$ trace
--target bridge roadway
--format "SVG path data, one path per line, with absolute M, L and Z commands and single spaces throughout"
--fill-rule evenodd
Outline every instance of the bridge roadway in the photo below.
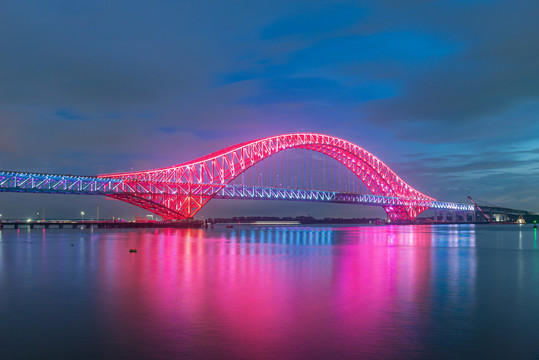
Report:
M 314 201 L 337 203 L 356 204 L 378 206 L 398 206 L 415 205 L 424 206 L 435 209 L 466 211 L 474 211 L 475 207 L 470 204 L 438 201 L 420 200 L 375 195 L 321 190 L 279 188 L 238 185 L 227 185 L 215 195 L 215 199 L 242 199 L 287 200 Z
M 28 229 L 39 228 L 47 229 L 84 228 L 88 229 L 92 228 L 105 229 L 130 228 L 200 228 L 204 225 L 203 221 L 197 220 L 171 221 L 138 221 L 134 222 L 114 221 L 109 221 L 105 220 L 101 221 L 93 220 L 82 221 L 56 220 L 29 220 L 25 221 L 15 220 L 8 220 L 6 221 L 0 221 L 0 230 L 5 229 L 15 229 L 24 228 Z
M 393 206 L 418 205 L 438 210 L 475 211 L 473 204 L 438 201 L 410 199 L 369 194 L 364 194 L 322 190 L 283 188 L 239 185 L 229 184 L 224 186 L 216 184 L 215 187 L 222 187 L 213 197 L 217 199 L 245 199 L 278 200 L 312 201 L 380 206 Z M 135 189 L 131 189 L 132 185 L 126 187 L 123 179 L 86 176 L 16 172 L 0 171 L 0 192 L 58 193 L 65 194 L 109 195 L 133 192 L 139 194 L 160 192 L 161 194 L 176 195 L 177 188 L 162 182 L 150 187 L 141 185 Z

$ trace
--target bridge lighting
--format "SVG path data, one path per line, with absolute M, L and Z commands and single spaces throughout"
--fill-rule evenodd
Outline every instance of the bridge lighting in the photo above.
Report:
M 84 218 L 85 212 L 83 211 L 81 211 L 81 220 L 85 219 Z
M 382 197 L 394 197 L 404 200 L 405 204 L 394 204 L 385 210 L 392 219 L 413 219 L 421 212 L 432 206 L 434 199 L 416 190 L 404 182 L 386 165 L 377 158 L 359 146 L 341 139 L 326 135 L 309 133 L 296 133 L 275 136 L 239 144 L 223 149 L 196 160 L 184 164 L 162 169 L 134 172 L 102 175 L 97 178 L 89 178 L 70 175 L 50 175 L 51 182 L 47 184 L 28 182 L 29 179 L 42 178 L 43 174 L 21 176 L 20 174 L 0 176 L 0 189 L 10 191 L 25 191 L 48 192 L 64 191 L 68 193 L 97 193 L 94 187 L 99 185 L 100 193 L 147 209 L 166 219 L 181 218 L 189 218 L 194 215 L 235 177 L 239 169 L 247 169 L 246 163 L 251 166 L 278 152 L 295 148 L 311 150 L 326 155 L 330 155 L 345 166 L 375 194 Z M 281 175 L 276 177 L 279 185 L 284 184 L 288 189 L 290 180 L 299 187 L 300 176 L 287 179 Z M 146 189 L 145 183 L 158 184 L 172 180 L 171 189 Z M 257 179 L 253 169 L 253 187 L 263 190 L 264 173 Z M 330 197 L 324 192 L 315 192 L 307 193 L 319 199 Z M 297 193 L 298 189 L 290 189 L 292 197 L 296 199 L 303 198 L 304 193 Z M 271 192 L 268 196 L 284 198 L 281 192 Z M 200 185 L 202 177 L 208 178 L 211 183 Z M 250 197 L 249 193 L 237 196 Z M 80 216 L 83 220 L 84 214 L 83 210 Z M 387 198 L 383 204 L 389 204 Z M 147 195 L 153 197 L 146 199 Z

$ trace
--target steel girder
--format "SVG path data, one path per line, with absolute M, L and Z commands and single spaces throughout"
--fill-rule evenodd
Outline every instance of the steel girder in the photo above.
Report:
M 469 211 L 474 211 L 475 207 L 471 204 L 446 202 L 427 200 L 419 200 L 407 198 L 382 196 L 378 195 L 352 193 L 322 190 L 302 189 L 296 189 L 269 187 L 265 187 L 228 184 L 219 191 L 214 197 L 216 199 L 251 199 L 284 200 L 319 201 L 326 202 L 380 206 L 394 207 L 419 206 L 427 208 L 450 210 Z
M 333 136 L 311 133 L 297 133 L 269 137 L 234 145 L 194 160 L 170 167 L 153 170 L 100 175 L 107 178 L 125 179 L 125 186 L 140 184 L 148 186 L 177 186 L 178 194 L 169 197 L 156 194 L 139 194 L 131 196 L 113 196 L 119 199 L 149 209 L 158 205 L 168 209 L 165 218 L 190 218 L 195 214 L 212 198 L 232 180 L 252 166 L 270 156 L 284 150 L 296 148 L 303 148 L 319 152 L 332 157 L 352 171 L 369 189 L 375 195 L 408 199 L 410 205 L 388 205 L 383 207 L 392 220 L 413 220 L 420 213 L 428 208 L 422 205 L 426 201 L 436 200 L 416 190 L 399 177 L 385 164 L 371 153 L 352 143 Z
M 214 197 L 216 199 L 255 199 L 278 200 L 288 200 L 317 201 L 339 203 L 372 205 L 377 206 L 413 206 L 418 205 L 418 200 L 395 197 L 391 197 L 369 194 L 361 194 L 322 190 L 281 188 L 238 185 L 233 185 L 229 184 L 222 188 Z M 421 200 L 419 205 L 429 208 L 432 202 L 429 200 Z
M 119 200 L 125 201 L 153 212 L 165 219 L 174 219 L 183 218 L 183 213 L 190 213 L 191 207 L 200 208 L 208 198 L 225 199 L 249 199 L 314 201 L 381 206 L 396 209 L 417 206 L 427 208 L 466 211 L 474 211 L 475 207 L 471 204 L 456 203 L 428 200 L 418 200 L 414 198 L 394 197 L 370 194 L 363 194 L 307 189 L 291 189 L 228 184 L 224 186 L 213 184 L 183 184 L 142 182 L 132 181 L 116 178 L 103 178 L 80 176 L 8 172 L 0 172 L 0 191 L 21 192 L 107 195 Z
M 46 174 L 36 173 L 27 173 L 0 171 L 0 191 L 21 192 L 61 193 L 84 194 L 99 194 L 106 195 L 124 192 L 122 185 L 123 180 L 115 178 L 114 179 L 99 177 L 94 177 L 67 175 Z

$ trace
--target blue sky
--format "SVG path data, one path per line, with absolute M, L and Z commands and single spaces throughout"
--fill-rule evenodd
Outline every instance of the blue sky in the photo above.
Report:
M 0 6 L 0 169 L 89 174 L 161 167 L 179 163 L 235 143 L 266 136 L 298 131 L 321 132 L 345 138 L 371 151 L 420 191 L 443 200 L 466 201 L 466 195 L 500 205 L 539 211 L 539 73 L 538 2 L 523 1 L 276 1 L 91 1 L 3 1 Z M 59 217 L 99 205 L 112 216 L 131 216 L 140 210 L 95 198 L 0 194 L 0 212 L 22 217 L 43 207 Z M 250 202 L 246 205 L 235 203 L 238 212 L 275 213 L 275 204 Z M 327 208 L 320 204 L 317 215 L 361 215 L 366 211 L 351 207 Z M 206 216 L 218 215 L 226 205 L 212 204 L 205 212 Z M 306 205 L 296 204 L 289 211 L 303 214 Z

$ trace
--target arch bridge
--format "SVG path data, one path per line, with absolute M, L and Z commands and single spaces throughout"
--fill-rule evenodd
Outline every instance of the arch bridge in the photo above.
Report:
M 447 210 L 474 211 L 474 205 L 437 201 L 410 186 L 377 157 L 354 143 L 332 136 L 313 133 L 296 133 L 268 137 L 231 146 L 191 161 L 169 167 L 144 171 L 106 174 L 93 177 L 83 176 L 7 172 L 0 172 L 0 191 L 94 194 L 108 196 L 144 208 L 166 219 L 190 219 L 212 199 L 270 199 L 333 202 L 382 206 L 391 220 L 412 220 L 428 208 Z

